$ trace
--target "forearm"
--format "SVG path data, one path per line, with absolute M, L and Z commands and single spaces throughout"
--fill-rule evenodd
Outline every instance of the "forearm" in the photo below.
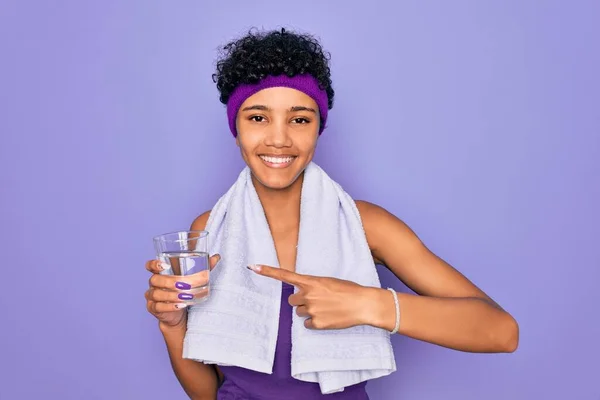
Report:
M 515 350 L 518 344 L 518 326 L 515 320 L 507 313 L 484 299 L 478 298 L 445 298 L 421 296 L 402 293 L 398 293 L 398 298 L 400 309 L 400 326 L 399 333 L 412 338 L 436 344 L 445 347 L 468 352 L 511 352 Z M 390 331 L 394 328 L 396 317 L 395 307 L 392 294 L 386 289 L 375 289 L 372 293 L 373 307 L 370 324 Z
M 183 389 L 192 400 L 212 400 L 216 399 L 217 385 L 217 378 L 213 367 L 191 360 L 182 358 L 183 348 L 183 342 L 185 334 L 185 326 L 173 328 L 160 325 L 160 329 L 166 343 L 171 364 L 174 372 Z

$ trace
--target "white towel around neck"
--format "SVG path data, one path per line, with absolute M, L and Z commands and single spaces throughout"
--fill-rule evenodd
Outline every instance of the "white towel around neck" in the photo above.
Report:
M 210 254 L 221 254 L 221 263 L 211 272 L 210 297 L 203 303 L 189 308 L 188 325 L 184 343 L 183 357 L 209 364 L 232 365 L 270 374 L 273 366 L 278 330 L 282 284 L 276 280 L 258 275 L 245 267 L 250 264 L 279 266 L 274 244 L 263 209 L 251 179 L 251 171 L 246 167 L 233 185 L 218 201 L 212 210 L 205 230 L 209 232 Z M 345 279 L 365 286 L 380 287 L 380 282 L 365 235 L 358 210 L 352 198 L 315 163 L 311 162 L 305 170 L 301 196 L 301 213 L 296 265 L 296 273 Z M 311 330 L 304 327 L 304 319 L 293 313 L 292 320 L 292 343 L 291 366 L 292 376 L 299 380 L 318 383 L 323 394 L 334 393 L 354 384 L 388 375 L 397 369 L 388 331 L 365 325 L 337 330 Z

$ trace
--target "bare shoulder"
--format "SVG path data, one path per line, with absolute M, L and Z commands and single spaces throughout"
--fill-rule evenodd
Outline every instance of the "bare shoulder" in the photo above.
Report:
M 203 213 L 196 218 L 194 220 L 191 225 L 191 230 L 200 230 L 200 231 L 205 229 L 207 222 L 210 216 L 211 210 L 210 210 Z
M 361 218 L 370 220 L 374 218 L 377 219 L 395 219 L 400 221 L 396 216 L 392 214 L 384 208 L 374 203 L 363 200 L 355 200 L 356 205 L 361 215 Z
M 414 249 L 419 248 L 423 245 L 418 237 L 408 225 L 398 217 L 379 205 L 363 200 L 356 200 L 355 202 L 360 215 L 365 232 L 368 244 L 377 263 L 387 265 L 386 258 L 389 260 L 389 252 L 390 248 L 398 249 L 403 248 L 410 247 Z
M 401 219 L 384 208 L 376 204 L 362 200 L 356 200 L 355 203 L 360 214 L 363 225 L 367 235 L 375 239 L 382 236 L 386 236 L 393 233 L 396 238 L 400 237 L 405 240 L 413 241 L 418 244 L 420 241 L 412 229 Z
M 355 200 L 355 203 L 363 220 L 365 219 L 370 220 L 374 218 L 385 218 L 394 217 L 387 210 L 380 206 L 376 204 L 363 200 Z

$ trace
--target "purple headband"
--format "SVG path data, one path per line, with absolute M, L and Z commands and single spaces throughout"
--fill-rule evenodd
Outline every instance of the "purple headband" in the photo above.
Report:
M 255 84 L 242 84 L 237 87 L 230 96 L 227 105 L 227 112 L 230 130 L 235 138 L 237 136 L 236 123 L 236 117 L 240 107 L 246 99 L 261 90 L 274 87 L 289 87 L 300 91 L 311 97 L 317 103 L 321 119 L 319 135 L 324 131 L 328 110 L 328 98 L 327 93 L 319 88 L 318 81 L 311 75 L 305 74 L 291 77 L 286 75 L 268 76 Z

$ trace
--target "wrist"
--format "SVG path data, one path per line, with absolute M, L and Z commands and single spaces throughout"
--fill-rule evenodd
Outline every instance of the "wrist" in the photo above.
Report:
M 365 324 L 390 331 L 394 329 L 396 316 L 394 299 L 390 291 L 382 288 L 376 288 L 372 287 L 367 289 L 365 297 L 367 306 L 365 308 L 365 312 L 363 316 Z
M 185 334 L 187 327 L 187 319 L 183 318 L 180 322 L 175 325 L 170 325 L 163 322 L 159 320 L 159 329 L 163 336 L 168 336 Z

